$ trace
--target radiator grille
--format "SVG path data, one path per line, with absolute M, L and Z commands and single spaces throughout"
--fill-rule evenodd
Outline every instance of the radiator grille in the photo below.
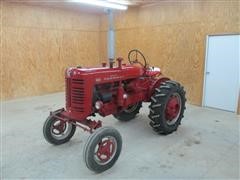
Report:
M 72 79 L 71 92 L 71 107 L 72 111 L 81 112 L 83 113 L 84 111 L 84 99 L 85 95 L 84 84 L 84 80 L 78 79 Z
M 71 105 L 71 96 L 70 98 L 71 94 L 71 80 L 68 78 L 66 78 L 65 81 L 65 87 L 66 87 L 65 91 L 66 103 L 66 107 L 70 107 Z
M 66 107 L 71 108 L 71 111 L 79 112 L 83 113 L 84 111 L 84 99 L 85 95 L 84 84 L 84 80 L 78 79 L 74 79 L 66 78 Z

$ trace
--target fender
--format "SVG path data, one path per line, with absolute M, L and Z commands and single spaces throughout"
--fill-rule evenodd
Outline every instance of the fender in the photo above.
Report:
M 154 92 L 155 88 L 159 87 L 161 83 L 166 81 L 171 79 L 163 75 L 161 75 L 156 79 L 154 80 L 150 87 L 150 89 L 148 97 L 151 98 L 151 97 Z

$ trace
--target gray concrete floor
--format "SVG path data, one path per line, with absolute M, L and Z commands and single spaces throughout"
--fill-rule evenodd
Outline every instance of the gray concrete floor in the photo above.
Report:
M 1 136 L 2 138 L 2 159 L 1 172 L 3 178 L 86 178 L 101 179 L 125 178 L 146 179 L 155 178 L 159 179 L 176 178 L 195 178 L 199 179 L 206 178 L 216 178 L 239 179 L 239 134 L 240 124 L 239 117 L 234 113 L 188 105 L 182 123 L 177 132 L 167 136 L 158 135 L 149 127 L 148 110 L 148 104 L 145 104 L 137 118 L 127 123 L 119 122 L 111 116 L 105 118 L 97 117 L 97 119 L 104 119 L 104 126 L 112 126 L 118 129 L 122 135 L 123 139 L 123 147 L 121 155 L 115 165 L 109 170 L 101 174 L 95 174 L 87 169 L 83 161 L 82 151 L 87 138 L 88 134 L 79 129 L 70 142 L 60 146 L 54 146 L 47 143 L 44 139 L 42 133 L 42 126 L 50 111 L 64 106 L 64 93 L 58 93 L 49 95 L 22 99 L 18 100 L 3 102 L 3 116 Z

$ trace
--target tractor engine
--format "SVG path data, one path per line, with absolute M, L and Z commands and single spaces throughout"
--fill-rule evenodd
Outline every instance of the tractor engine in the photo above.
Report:
M 66 108 L 68 116 L 74 119 L 84 119 L 89 116 L 95 114 L 93 113 L 98 113 L 102 116 L 106 116 L 111 114 L 115 114 L 130 106 L 142 101 L 147 101 L 149 98 L 148 94 L 150 94 L 148 90 L 155 81 L 151 80 L 153 77 L 143 77 L 144 69 L 137 66 L 131 66 L 120 63 L 122 59 L 118 59 L 119 63 L 120 64 L 116 67 L 111 68 L 102 66 L 104 67 L 94 68 L 68 68 L 66 71 Z

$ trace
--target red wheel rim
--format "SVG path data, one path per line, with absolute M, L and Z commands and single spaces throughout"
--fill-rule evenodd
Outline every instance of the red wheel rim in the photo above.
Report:
M 102 139 L 101 142 L 100 141 L 96 147 L 95 158 L 95 159 L 97 163 L 102 165 L 106 164 L 112 160 L 116 153 L 117 146 L 116 139 L 112 137 L 106 137 Z
M 50 132 L 52 136 L 53 137 L 58 140 L 61 140 L 66 138 L 71 132 L 73 127 L 72 124 L 71 124 L 67 122 L 62 121 L 58 119 L 53 119 L 52 122 L 53 120 L 50 130 Z
M 66 129 L 66 123 L 60 120 L 56 120 L 53 124 L 52 133 L 56 135 L 59 135 L 63 133 Z
M 166 105 L 165 112 L 165 116 L 167 123 L 171 125 L 175 123 L 177 121 L 180 114 L 181 108 L 181 98 L 179 94 L 177 93 L 173 93 L 175 94 L 171 95 Z

